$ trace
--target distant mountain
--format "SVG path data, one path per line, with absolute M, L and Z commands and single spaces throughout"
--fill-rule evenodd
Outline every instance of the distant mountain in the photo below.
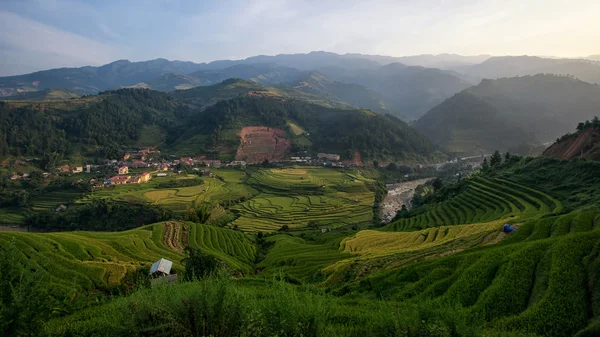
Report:
M 69 90 L 63 89 L 45 89 L 43 90 L 37 91 L 21 92 L 14 96 L 0 97 L 1 100 L 25 100 L 36 101 L 59 100 L 65 100 L 82 96 L 75 92 Z
M 146 82 L 142 82 L 128 87 L 135 88 L 146 88 L 161 91 L 165 91 L 180 90 L 192 88 L 204 84 L 197 78 L 193 76 L 180 74 L 176 73 L 168 73 L 159 77 Z
M 393 63 L 385 66 L 363 71 L 351 71 L 333 67 L 319 70 L 326 76 L 332 79 L 347 83 L 357 83 L 375 92 L 383 98 L 387 109 L 392 113 L 398 116 L 404 116 L 410 120 L 419 118 L 430 109 L 440 103 L 445 99 L 473 84 L 449 72 L 437 69 L 403 65 L 399 63 Z
M 306 73 L 295 68 L 280 65 L 272 63 L 256 63 L 252 64 L 241 64 L 233 65 L 223 69 L 217 70 L 200 70 L 189 75 L 195 77 L 204 84 L 214 84 L 230 78 L 239 78 L 251 80 L 265 84 L 286 83 L 290 83 L 296 81 L 306 74 Z
M 586 59 L 596 61 L 600 61 L 600 55 L 593 55 L 586 57 Z
M 0 77 L 0 95 L 5 96 L 13 95 L 20 91 L 35 91 L 50 88 L 63 88 L 85 94 L 93 94 L 104 90 L 126 86 L 131 86 L 143 82 L 151 81 L 167 73 L 189 74 L 200 69 L 202 65 L 190 62 L 170 61 L 163 59 L 150 60 L 152 61 L 134 62 L 120 60 L 100 67 L 62 68 L 36 72 L 24 75 L 4 77 Z
M 335 101 L 343 101 L 348 103 L 353 106 L 368 109 L 382 113 L 390 113 L 384 102 L 384 98 L 376 92 L 368 89 L 359 84 L 351 83 L 346 83 L 332 80 L 317 72 L 312 72 L 293 85 L 294 89 L 310 94 L 327 97 Z
M 200 86 L 186 90 L 179 90 L 170 92 L 169 95 L 183 102 L 202 108 L 215 104 L 220 101 L 232 99 L 241 95 L 245 95 L 269 97 L 278 97 L 282 99 L 294 99 L 310 103 L 313 103 L 328 107 L 341 108 L 353 108 L 351 104 L 338 100 L 333 97 L 329 98 L 319 93 L 313 94 L 308 92 L 304 92 L 285 85 L 273 86 L 266 86 L 254 81 L 249 81 L 242 79 L 231 78 L 217 84 L 205 86 Z
M 600 63 L 582 59 L 556 59 L 544 58 L 533 56 L 508 56 L 504 57 L 493 57 L 479 64 L 463 68 L 461 71 L 469 75 L 482 78 L 493 79 L 505 77 L 510 77 L 541 74 L 571 75 L 583 81 L 594 83 L 600 83 Z
M 550 75 L 537 75 L 493 80 L 484 80 L 478 85 L 465 90 L 432 109 L 414 124 L 417 129 L 448 151 L 460 153 L 471 153 L 488 152 L 498 149 L 503 151 L 526 144 L 539 144 L 553 140 L 572 129 L 578 121 L 592 118 L 598 111 L 600 104 L 600 87 L 570 77 Z
M 486 55 L 466 56 L 454 54 L 426 54 L 410 56 L 395 57 L 375 55 L 355 54 L 345 54 L 344 57 L 362 58 L 374 61 L 384 65 L 392 63 L 401 63 L 410 66 L 418 66 L 448 70 L 456 69 L 462 67 L 481 63 L 490 58 L 490 55 Z
M 587 121 L 587 123 L 581 123 L 576 133 L 565 135 L 559 139 L 552 145 L 543 152 L 543 156 L 565 159 L 580 158 L 585 158 L 593 160 L 600 161 L 600 122 L 597 117 L 592 121 Z

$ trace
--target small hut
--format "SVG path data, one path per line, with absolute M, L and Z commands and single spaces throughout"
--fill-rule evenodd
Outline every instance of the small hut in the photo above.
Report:
M 169 275 L 172 267 L 172 262 L 163 258 L 160 259 L 151 266 L 150 273 L 150 275 Z

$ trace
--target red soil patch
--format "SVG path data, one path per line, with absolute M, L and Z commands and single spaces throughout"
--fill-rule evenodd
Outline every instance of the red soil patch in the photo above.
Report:
M 543 154 L 545 156 L 566 159 L 571 159 L 582 155 L 591 159 L 599 160 L 598 155 L 600 147 L 600 128 L 589 128 L 584 130 L 575 136 L 569 137 L 561 141 L 554 144 L 545 150 Z
M 360 152 L 359 151 L 355 151 L 353 155 L 353 159 L 351 160 L 344 160 L 343 163 L 345 165 L 353 165 L 361 167 L 363 166 L 363 164 Z
M 286 134 L 284 130 L 262 126 L 249 126 L 242 129 L 238 134 L 240 137 L 240 145 L 237 150 L 236 156 L 236 160 L 245 161 L 250 164 L 261 163 L 266 159 L 271 162 L 279 161 L 284 158 L 291 146 L 291 141 L 285 138 Z

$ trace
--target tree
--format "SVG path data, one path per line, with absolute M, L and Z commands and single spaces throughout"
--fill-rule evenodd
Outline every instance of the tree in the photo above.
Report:
M 280 227 L 279 231 L 285 232 L 289 231 L 289 227 L 288 225 L 284 225 Z
M 217 270 L 219 263 L 215 257 L 204 253 L 200 250 L 195 248 L 186 247 L 184 251 L 187 256 L 182 261 L 185 267 L 184 274 L 184 281 L 190 281 L 199 280 L 208 277 Z
M 379 166 L 379 162 L 376 160 L 374 160 L 373 163 L 373 167 L 378 168 Z
M 489 170 L 490 167 L 488 163 L 487 158 L 484 158 L 484 159 L 481 166 L 482 170 L 482 171 L 486 172 L 485 171 Z
M 433 181 L 432 186 L 436 192 L 437 191 L 439 190 L 443 187 L 443 183 L 441 179 L 439 178 L 437 178 Z
M 579 132 L 580 131 L 584 130 L 585 126 L 585 123 L 581 122 L 579 122 L 576 128 Z
M 493 167 L 497 167 L 501 165 L 502 163 L 502 157 L 499 151 L 497 149 L 492 156 L 490 160 L 490 166 Z
M 263 166 L 261 167 L 268 168 L 269 166 L 269 160 L 265 158 L 261 165 Z
M 397 169 L 397 165 L 393 162 L 392 162 L 388 164 L 387 169 L 387 170 L 394 171 Z
M 508 152 L 506 152 L 505 157 L 505 163 L 508 163 L 509 162 L 511 158 L 511 154 Z

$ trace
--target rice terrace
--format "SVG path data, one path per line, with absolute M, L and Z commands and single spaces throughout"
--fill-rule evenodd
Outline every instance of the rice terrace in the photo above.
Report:
M 600 80 L 598 45 L 600 1 L 582 0 L 568 4 L 566 0 L 506 2 L 481 0 L 467 6 L 450 1 L 392 1 L 340 3 L 319 1 L 228 1 L 146 1 L 142 11 L 134 1 L 2 1 L 0 53 L 8 62 L 0 62 L 0 337 L 84 337 L 93 336 L 162 337 L 600 337 Z M 289 54 L 317 46 L 347 50 L 344 54 L 323 51 Z M 405 56 L 364 54 L 370 50 L 395 50 Z M 552 55 L 552 47 L 564 57 L 521 55 L 529 51 Z M 248 55 L 245 59 L 207 59 L 211 56 Z M 488 43 L 479 53 L 474 45 L 479 41 Z M 460 55 L 461 49 L 479 54 Z M 251 56 L 253 52 L 277 54 Z

